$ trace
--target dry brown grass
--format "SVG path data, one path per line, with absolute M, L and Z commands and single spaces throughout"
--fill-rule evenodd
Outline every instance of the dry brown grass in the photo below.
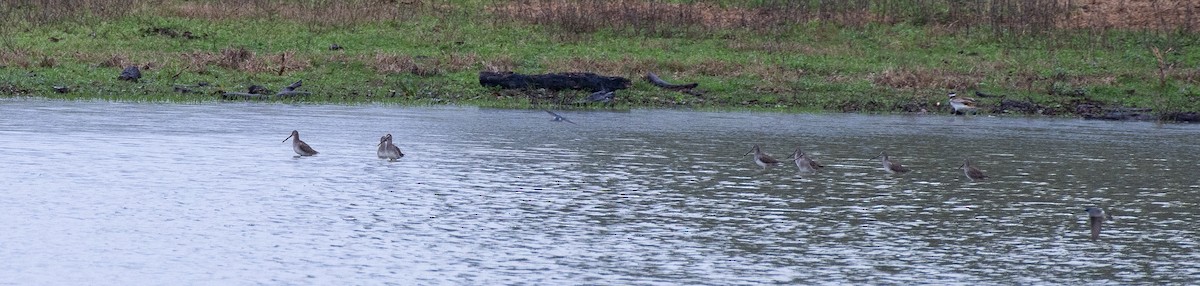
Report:
M 416 15 L 453 12 L 459 9 L 454 5 L 448 4 L 451 0 L 403 0 L 399 1 L 381 0 L 312 0 L 300 1 L 278 0 L 162 0 L 154 1 L 121 0 L 19 0 L 0 2 L 0 17 L 22 20 L 37 24 L 90 19 L 109 19 L 138 14 L 164 15 L 197 19 L 222 20 L 233 19 L 284 19 L 324 25 L 345 25 L 410 19 Z
M 1194 31 L 1200 28 L 1200 1 L 1187 0 L 1059 0 L 1072 4 L 1071 13 L 1067 21 L 1062 21 L 1060 26 L 1067 28 L 1081 29 L 1085 28 L 1106 29 L 1118 28 L 1123 29 L 1174 30 Z
M 840 53 L 836 49 L 825 47 L 815 47 L 811 45 L 803 43 L 778 41 L 772 42 L 744 41 L 729 41 L 726 45 L 729 49 L 737 51 L 749 51 L 773 53 L 796 53 L 812 55 L 832 55 Z
M 409 19 L 418 13 L 426 13 L 453 10 L 453 7 L 437 1 L 379 1 L 375 0 L 315 1 L 247 0 L 210 0 L 208 1 L 189 1 L 165 8 L 167 12 L 174 16 L 189 18 L 218 20 L 255 18 L 260 19 L 279 18 L 326 25 L 337 25 L 356 24 Z
M 558 72 L 592 72 L 638 78 L 649 72 L 654 72 L 664 75 L 672 75 L 676 77 L 690 77 L 699 76 L 728 78 L 745 76 L 762 78 L 767 84 L 782 84 L 808 74 L 803 70 L 787 68 L 774 63 L 757 61 L 749 63 L 742 63 L 713 59 L 707 59 L 696 62 L 687 62 L 674 60 L 646 59 L 627 57 L 616 59 L 585 57 L 544 60 L 543 64 L 549 71 Z
M 194 51 L 179 54 L 172 60 L 180 62 L 184 69 L 193 72 L 206 72 L 212 66 L 252 73 L 278 73 L 281 69 L 285 72 L 304 71 L 312 66 L 312 60 L 306 56 L 298 55 L 296 51 L 282 51 L 278 53 L 263 55 L 241 47 L 223 49 L 218 53 Z
M 135 65 L 126 55 L 122 54 L 113 54 L 97 64 L 101 67 L 112 68 L 123 68 L 131 65 Z
M 381 73 L 401 74 L 408 73 L 420 76 L 430 76 L 442 74 L 442 72 L 433 64 L 427 62 L 418 63 L 417 59 L 411 56 L 377 52 L 370 61 L 366 61 L 370 67 Z
M 1200 1 L 1188 0 L 1008 0 L 974 1 L 941 0 L 927 1 L 758 1 L 721 5 L 705 1 L 686 3 L 662 0 L 586 0 L 568 1 L 546 0 L 526 0 L 522 1 L 496 1 L 485 10 L 498 18 L 556 26 L 573 33 L 585 33 L 604 29 L 645 34 L 702 35 L 712 31 L 738 28 L 761 32 L 783 30 L 792 25 L 814 21 L 849 26 L 860 26 L 872 23 L 891 23 L 906 22 L 932 27 L 939 31 L 953 33 L 978 27 L 988 27 L 996 33 L 1041 33 L 1061 29 L 1145 29 L 1193 31 L 1200 26 Z M 762 45 L 733 47 L 737 49 L 770 50 L 805 49 L 803 46 L 779 46 Z
M 455 72 L 478 69 L 480 64 L 482 64 L 480 57 L 474 53 L 452 53 L 443 55 L 436 57 L 415 57 L 407 55 L 380 52 L 376 52 L 373 56 L 361 60 L 367 65 L 371 67 L 378 72 L 385 73 L 400 74 L 407 73 L 422 76 L 432 76 L 439 75 L 449 72 Z
M 57 66 L 58 62 L 56 58 L 48 56 L 42 56 L 40 61 L 38 62 L 37 66 L 43 68 L 52 68 L 56 66 Z
M 650 33 L 675 32 L 682 30 L 691 30 L 697 32 L 736 27 L 768 27 L 791 21 L 784 20 L 796 18 L 795 14 L 784 14 L 777 10 L 727 6 L 723 7 L 713 3 L 699 2 L 689 4 L 638 0 L 601 0 L 567 1 L 540 0 L 542 1 L 501 1 L 490 6 L 487 11 L 498 17 L 539 24 L 553 24 L 573 32 L 591 32 L 604 28 L 630 29 Z
M 519 64 L 516 60 L 513 59 L 511 55 L 502 55 L 498 56 L 494 56 L 489 59 L 482 62 L 485 71 L 494 72 L 508 72 L 515 71 Z
M 24 68 L 27 68 L 31 66 L 31 60 L 32 54 L 29 50 L 16 48 L 8 48 L 4 49 L 0 49 L 0 66 L 6 67 L 13 66 Z
M 977 84 L 985 78 L 985 74 L 977 72 L 971 73 L 966 73 L 937 68 L 890 68 L 881 72 L 870 75 L 870 78 L 875 85 L 889 87 L 899 89 L 923 89 L 962 90 L 977 89 Z

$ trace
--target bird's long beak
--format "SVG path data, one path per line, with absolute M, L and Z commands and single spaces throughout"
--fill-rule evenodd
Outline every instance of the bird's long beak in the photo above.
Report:
M 744 156 L 745 156 L 749 155 L 753 153 L 753 150 L 752 150 L 748 152 L 743 155 Z
M 381 146 L 383 142 L 384 143 L 386 141 L 382 140 L 381 139 L 380 143 L 377 144 L 377 146 Z
M 289 135 L 289 136 L 282 141 L 282 142 L 286 142 L 288 139 L 292 138 L 292 135 Z

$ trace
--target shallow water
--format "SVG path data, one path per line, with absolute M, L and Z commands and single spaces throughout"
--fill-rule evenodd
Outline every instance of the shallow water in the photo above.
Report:
M 544 111 L 372 106 L 325 106 L 241 103 L 200 104 L 144 104 L 3 99 L 0 110 L 0 285 L 90 284 L 360 284 L 684 284 L 688 285 L 855 284 L 1101 284 L 1194 283 L 1200 279 L 1196 218 L 1200 203 L 1198 125 L 1017 118 L 827 114 L 813 115 L 636 110 L 628 112 L 559 112 L 579 124 L 555 123 Z M 800 174 L 788 163 L 764 172 L 743 155 L 754 143 L 781 159 L 800 146 L 827 167 L 817 174 Z M 1085 206 L 1101 206 L 1116 216 L 1096 242 L 1088 239 Z M 375 159 L 375 143 L 388 132 L 407 156 L 393 163 Z M 281 142 L 293 128 L 321 155 L 296 159 L 289 143 Z M 915 171 L 901 175 L 887 175 L 872 158 L 882 150 Z M 969 182 L 957 167 L 969 157 L 992 178 L 980 183 Z

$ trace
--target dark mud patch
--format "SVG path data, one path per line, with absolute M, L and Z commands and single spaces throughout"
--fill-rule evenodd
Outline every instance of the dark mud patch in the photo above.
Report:
M 1002 99 L 999 104 L 992 108 L 991 112 L 995 114 L 1013 114 L 1036 115 L 1054 115 L 1058 113 L 1058 111 L 1039 104 L 1028 101 L 1006 99 Z
M 30 90 L 13 84 L 9 84 L 5 83 L 6 84 L 0 84 L 0 95 L 11 96 L 20 96 L 29 95 L 31 91 Z
M 1126 107 L 1089 99 L 1073 99 L 1056 107 L 1052 107 L 1028 101 L 1008 99 L 1002 99 L 999 104 L 992 108 L 991 112 L 995 114 L 1048 115 L 1052 116 L 1061 115 L 1072 115 L 1086 119 L 1122 121 L 1156 121 L 1200 123 L 1200 115 L 1196 112 L 1159 112 L 1149 108 Z
M 170 38 L 180 38 L 189 40 L 205 38 L 208 35 L 201 35 L 191 32 L 192 31 L 168 27 L 149 27 L 141 30 L 144 36 L 162 36 Z

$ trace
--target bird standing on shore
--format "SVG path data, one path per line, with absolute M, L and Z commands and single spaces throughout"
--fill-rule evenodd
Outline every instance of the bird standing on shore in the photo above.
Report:
M 949 104 L 951 105 L 954 114 L 964 114 L 967 112 L 974 112 L 977 108 L 976 104 L 974 99 L 962 97 L 958 97 L 955 92 L 950 92 L 948 96 L 949 96 Z
M 285 142 L 289 139 L 292 139 L 293 150 L 300 156 L 312 156 L 320 153 L 312 148 L 306 143 L 300 140 L 299 135 L 297 130 L 293 130 L 290 136 L 282 141 Z

